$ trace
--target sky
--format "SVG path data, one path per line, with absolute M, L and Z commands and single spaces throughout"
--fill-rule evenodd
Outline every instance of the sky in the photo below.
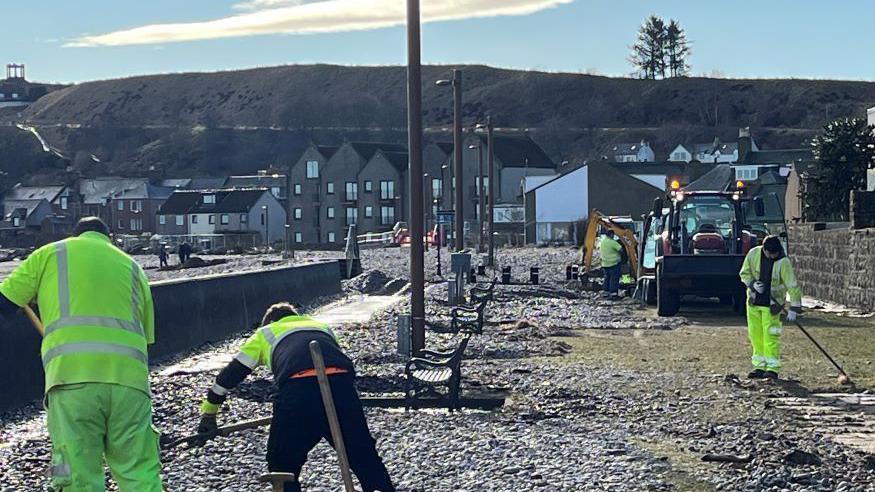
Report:
M 423 13 L 423 62 L 430 64 L 483 64 L 500 67 L 621 76 L 632 73 L 627 57 L 638 27 L 649 14 L 678 20 L 692 42 L 691 71 L 695 75 L 747 78 L 795 77 L 800 78 L 875 80 L 875 2 L 814 0 L 600 0 L 421 0 Z M 225 70 L 288 64 L 325 63 L 352 65 L 398 65 L 406 63 L 405 0 L 43 0 L 26 2 L 3 2 L 4 29 L 0 31 L 0 60 L 27 64 L 28 80 L 64 83 L 158 73 Z

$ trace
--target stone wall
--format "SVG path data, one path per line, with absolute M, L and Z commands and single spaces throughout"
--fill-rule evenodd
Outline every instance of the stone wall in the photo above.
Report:
M 159 282 L 152 285 L 156 319 L 156 343 L 148 349 L 152 359 L 177 353 L 200 345 L 208 341 L 218 340 L 250 328 L 259 322 L 268 305 L 286 300 L 301 304 L 307 304 L 319 297 L 340 293 L 340 269 L 336 260 L 299 266 L 277 268 L 255 272 L 221 275 L 192 279 Z M 0 411 L 8 410 L 40 398 L 42 394 L 44 377 L 40 358 L 40 338 L 22 313 L 0 324 Z
M 790 257 L 793 261 L 804 295 L 825 301 L 833 302 L 866 311 L 875 311 L 875 229 L 850 229 L 846 223 L 840 224 L 807 223 L 789 226 Z

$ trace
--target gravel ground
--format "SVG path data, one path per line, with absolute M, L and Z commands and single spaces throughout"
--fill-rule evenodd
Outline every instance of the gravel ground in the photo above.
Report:
M 597 365 L 568 356 L 570 346 L 555 336 L 573 336 L 577 330 L 669 330 L 687 322 L 684 318 L 655 319 L 631 301 L 605 302 L 594 293 L 564 289 L 564 266 L 574 258 L 575 251 L 559 249 L 500 250 L 499 264 L 511 264 L 516 278 L 527 277 L 528 266 L 540 266 L 545 286 L 498 286 L 483 335 L 472 338 L 464 365 L 466 392 L 480 387 L 509 389 L 511 395 L 503 409 L 493 412 L 467 410 L 462 412 L 367 409 L 367 417 L 381 453 L 399 490 L 433 491 L 624 490 L 875 490 L 875 464 L 862 454 L 795 425 L 784 412 L 773 408 L 763 390 L 723 375 L 684 371 L 640 371 L 614 367 L 608 359 Z M 255 482 L 264 469 L 265 428 L 215 440 L 202 447 L 179 447 L 162 454 L 167 490 L 266 490 Z M 156 425 L 172 437 L 190 433 L 198 421 L 197 403 L 211 383 L 222 360 L 235 352 L 243 338 L 205 346 L 158 366 L 153 374 Z M 342 326 L 338 331 L 346 351 L 355 359 L 359 373 L 359 389 L 364 393 L 400 392 L 403 363 L 394 353 L 397 313 L 407 310 L 405 300 L 376 315 L 368 324 Z M 2 416 L 0 427 L 0 490 L 44 490 L 48 448 L 41 411 L 36 405 Z M 226 423 L 268 415 L 271 386 L 267 372 L 261 369 L 234 391 L 221 420 Z M 341 489 L 336 459 L 324 442 L 313 451 L 301 477 L 306 491 L 330 491 Z M 427 335 L 428 347 L 451 346 L 456 336 L 441 332 L 446 320 L 445 291 L 435 283 L 427 294 L 427 318 L 434 327 Z M 381 280 L 406 277 L 406 249 L 363 251 L 364 268 L 381 270 Z M 738 465 L 701 463 L 702 454 L 751 455 L 752 462 Z M 817 455 L 820 465 L 791 464 L 786 457 L 793 451 Z M 174 374 L 165 367 L 179 360 L 201 362 L 196 371 Z M 426 264 L 428 279 L 434 271 L 433 249 Z M 348 292 L 355 292 L 359 284 L 349 282 Z

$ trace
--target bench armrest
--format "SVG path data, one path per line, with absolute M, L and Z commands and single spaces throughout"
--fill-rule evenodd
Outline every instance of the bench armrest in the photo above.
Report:
M 435 358 L 450 358 L 455 352 L 455 350 L 443 351 L 434 351 L 426 349 L 421 349 L 420 353 L 427 356 Z M 421 358 L 423 357 L 418 357 Z

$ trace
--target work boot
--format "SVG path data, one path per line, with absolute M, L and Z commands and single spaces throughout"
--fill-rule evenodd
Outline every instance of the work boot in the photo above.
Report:
M 750 379 L 762 379 L 766 377 L 766 372 L 761 369 L 758 368 L 749 373 L 747 377 Z
M 764 372 L 764 378 L 766 379 L 770 379 L 775 380 L 779 379 L 778 373 L 774 371 L 768 370 Z

